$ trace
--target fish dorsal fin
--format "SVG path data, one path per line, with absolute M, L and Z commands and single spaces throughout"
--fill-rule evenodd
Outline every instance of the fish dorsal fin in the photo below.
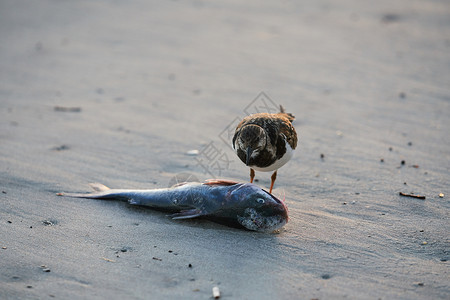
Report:
M 215 185 L 224 186 L 228 186 L 238 184 L 238 182 L 230 180 L 221 180 L 209 179 L 211 180 L 207 180 L 204 184 L 203 182 L 204 185 L 209 185 L 213 186 Z
M 98 183 L 91 183 L 89 184 L 90 186 L 94 191 L 101 192 L 106 191 L 111 189 L 102 184 Z

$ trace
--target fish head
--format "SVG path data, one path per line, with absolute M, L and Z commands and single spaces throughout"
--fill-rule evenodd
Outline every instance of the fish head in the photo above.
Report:
M 282 228 L 288 221 L 288 211 L 284 202 L 266 191 L 253 184 L 248 183 L 243 185 L 239 188 L 233 191 L 231 196 L 237 201 L 239 209 L 238 208 L 237 220 L 240 225 L 250 230 L 264 232 L 270 232 Z

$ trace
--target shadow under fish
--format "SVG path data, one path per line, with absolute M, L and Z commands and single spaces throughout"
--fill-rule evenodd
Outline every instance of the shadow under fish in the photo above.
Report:
M 215 222 L 233 227 L 245 228 L 249 230 L 264 232 L 271 232 L 281 228 L 288 222 L 288 211 L 284 202 L 256 185 L 249 183 L 240 183 L 224 180 L 211 180 L 204 183 L 192 182 L 181 183 L 169 188 L 142 190 L 120 189 L 111 189 L 99 183 L 90 184 L 95 192 L 86 194 L 72 193 L 59 193 L 60 196 L 95 199 L 125 200 L 132 205 L 144 206 L 164 211 L 171 212 L 172 219 L 185 219 L 203 217 Z

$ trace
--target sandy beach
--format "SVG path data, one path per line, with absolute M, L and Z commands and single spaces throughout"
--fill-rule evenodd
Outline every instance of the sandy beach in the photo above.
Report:
M 50 1 L 1 0 L 0 5 L 0 299 L 213 299 L 212 288 L 218 287 L 223 299 L 449 299 L 450 220 L 450 3 L 446 1 L 283 1 L 263 4 L 257 1 Z M 268 234 L 231 228 L 202 219 L 172 220 L 164 213 L 119 202 L 57 197 L 57 192 L 90 192 L 88 183 L 99 182 L 113 188 L 164 188 L 183 178 L 197 179 L 222 178 L 245 182 L 249 180 L 249 170 L 232 151 L 230 135 L 238 121 L 252 112 L 275 112 L 280 104 L 297 117 L 294 123 L 300 142 L 293 159 L 279 171 L 273 194 L 286 199 L 290 220 L 281 232 Z M 270 173 L 256 172 L 257 184 L 266 189 L 270 186 Z M 402 196 L 398 193 L 422 196 L 426 199 Z

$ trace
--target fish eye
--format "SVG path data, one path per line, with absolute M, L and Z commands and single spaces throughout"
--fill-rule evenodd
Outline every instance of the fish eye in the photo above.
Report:
M 265 200 L 261 198 L 257 198 L 256 201 L 257 202 L 260 204 L 264 204 L 265 202 Z

